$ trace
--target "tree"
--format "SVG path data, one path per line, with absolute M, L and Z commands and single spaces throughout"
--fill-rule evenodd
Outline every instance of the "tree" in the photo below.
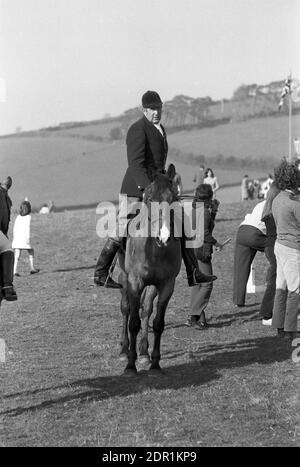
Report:
M 110 132 L 110 136 L 111 140 L 120 140 L 122 137 L 122 132 L 120 128 L 119 127 L 116 127 L 112 128 Z

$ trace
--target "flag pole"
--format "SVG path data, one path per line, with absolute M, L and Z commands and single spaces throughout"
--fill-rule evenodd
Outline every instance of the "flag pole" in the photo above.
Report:
M 289 160 L 291 163 L 292 159 L 292 81 L 292 70 L 290 67 L 290 75 L 289 73 L 290 79 L 289 92 L 288 97 L 289 95 L 289 154 Z
M 292 159 L 292 100 L 291 91 L 289 94 L 289 160 L 291 163 Z

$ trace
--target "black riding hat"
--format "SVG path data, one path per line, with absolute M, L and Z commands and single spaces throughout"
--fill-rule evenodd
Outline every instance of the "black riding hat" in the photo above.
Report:
M 143 108 L 156 108 L 162 105 L 162 102 L 160 97 L 158 93 L 154 91 L 150 91 L 150 90 L 143 94 L 142 99 L 142 104 Z

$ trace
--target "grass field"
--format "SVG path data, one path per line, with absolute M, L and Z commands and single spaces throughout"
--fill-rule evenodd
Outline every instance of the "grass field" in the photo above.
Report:
M 162 339 L 162 376 L 154 377 L 143 371 L 133 378 L 123 376 L 124 364 L 118 360 L 121 323 L 118 291 L 93 287 L 93 266 L 103 242 L 95 235 L 96 215 L 94 210 L 56 213 L 49 216 L 32 216 L 32 243 L 36 251 L 36 266 L 42 268 L 39 274 L 30 277 L 25 259 L 20 261 L 20 277 L 15 280 L 19 301 L 12 303 L 2 302 L 0 319 L 0 336 L 7 343 L 6 363 L 0 363 L 1 394 L 0 419 L 0 445 L 5 446 L 252 446 L 299 446 L 299 400 L 300 364 L 292 361 L 292 346 L 276 337 L 273 329 L 261 325 L 258 313 L 261 294 L 247 296 L 247 308 L 235 310 L 231 301 L 232 287 L 233 242 L 214 256 L 214 271 L 218 277 L 207 313 L 210 327 L 207 331 L 197 331 L 183 326 L 188 316 L 190 292 L 183 269 L 177 279 L 175 291 L 166 313 L 166 327 Z M 240 221 L 254 204 L 250 203 L 221 206 L 214 234 L 219 240 L 234 237 Z M 255 261 L 258 273 L 257 281 L 262 284 L 266 261 L 261 253 Z

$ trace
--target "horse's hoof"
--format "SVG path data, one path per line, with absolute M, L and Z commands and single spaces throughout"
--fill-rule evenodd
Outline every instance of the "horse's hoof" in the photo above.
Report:
M 137 375 L 137 369 L 135 368 L 126 368 L 124 371 L 124 376 L 128 377 L 132 377 Z
M 144 370 L 142 369 L 146 370 L 149 369 L 149 366 L 151 362 L 149 357 L 145 356 L 140 356 L 138 359 L 138 363 L 139 369 Z
M 145 355 L 141 355 L 140 357 L 139 355 L 138 362 L 141 364 L 145 364 L 150 365 L 151 361 L 149 357 L 150 356 Z
M 150 374 L 154 376 L 157 375 L 157 376 L 162 374 L 162 371 L 160 365 L 157 363 L 153 365 L 153 363 L 152 363 L 150 368 L 149 370 Z

